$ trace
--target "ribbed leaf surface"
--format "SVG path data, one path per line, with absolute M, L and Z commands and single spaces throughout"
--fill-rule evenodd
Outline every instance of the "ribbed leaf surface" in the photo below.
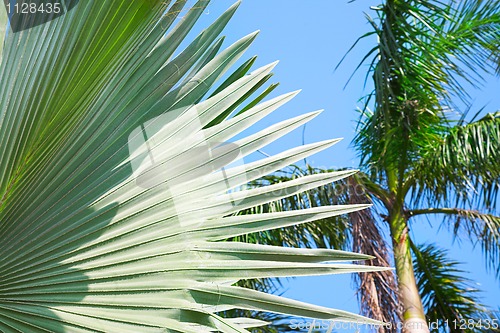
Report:
M 367 259 L 364 255 L 328 250 L 289 249 L 236 243 L 214 242 L 234 235 L 308 222 L 361 209 L 366 206 L 333 206 L 294 212 L 232 217 L 232 213 L 300 192 L 346 177 L 350 172 L 314 175 L 260 189 L 244 189 L 244 184 L 330 146 L 339 140 L 321 142 L 297 148 L 245 165 L 243 158 L 319 115 L 318 111 L 278 123 L 254 134 L 239 135 L 295 96 L 293 92 L 258 104 L 275 86 L 251 101 L 250 96 L 268 80 L 275 63 L 248 73 L 254 58 L 232 72 L 228 72 L 256 37 L 255 32 L 224 48 L 220 34 L 238 6 L 233 6 L 183 50 L 177 49 L 209 2 L 204 0 L 185 11 L 185 1 L 88 0 L 63 2 L 73 9 L 49 22 L 7 35 L 0 72 L 0 332 L 13 332 L 241 332 L 264 323 L 249 319 L 222 319 L 216 313 L 234 308 L 251 309 L 336 320 L 370 321 L 354 314 L 317 307 L 230 285 L 241 279 L 343 273 L 370 270 L 374 268 L 335 262 Z M 247 105 L 234 117 L 228 117 L 241 105 Z M 218 81 L 227 72 L 229 79 Z M 181 12 L 182 20 L 173 25 Z

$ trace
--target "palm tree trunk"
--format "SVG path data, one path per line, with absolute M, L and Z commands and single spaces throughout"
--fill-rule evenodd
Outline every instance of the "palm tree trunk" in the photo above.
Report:
M 399 288 L 400 298 L 403 308 L 403 333 L 429 333 L 429 331 L 421 299 L 419 294 L 414 272 L 410 250 L 410 241 L 408 235 L 408 228 L 407 219 L 400 209 L 390 213 L 389 220 L 394 252 L 394 256 Z

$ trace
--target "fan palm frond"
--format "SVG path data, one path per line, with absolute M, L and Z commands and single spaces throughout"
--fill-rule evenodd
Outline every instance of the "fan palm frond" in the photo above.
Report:
M 174 25 L 186 2 L 106 0 L 67 1 L 65 14 L 28 29 L 8 33 L 0 70 L 0 255 L 0 331 L 7 332 L 247 332 L 246 327 L 263 325 L 259 320 L 219 317 L 218 312 L 234 309 L 261 311 L 321 319 L 376 322 L 347 312 L 311 305 L 233 285 L 243 279 L 373 271 L 379 268 L 348 264 L 343 261 L 364 260 L 367 256 L 335 250 L 286 248 L 221 241 L 227 238 L 328 218 L 362 209 L 367 205 L 340 205 L 310 208 L 298 211 L 239 216 L 235 213 L 342 179 L 346 173 L 312 175 L 258 189 L 234 191 L 238 187 L 337 143 L 336 139 L 300 147 L 249 164 L 239 163 L 244 157 L 316 117 L 318 112 L 297 116 L 235 141 L 231 139 L 294 97 L 296 93 L 287 94 L 247 107 L 242 100 L 269 78 L 275 63 L 243 75 L 233 70 L 233 79 L 210 96 L 221 78 L 251 45 L 255 32 L 222 49 L 220 34 L 239 4 L 233 6 L 180 52 L 175 52 L 209 3 L 201 0 L 188 10 L 180 22 Z M 246 111 L 228 119 L 235 105 L 242 105 Z
M 248 184 L 252 188 L 258 188 L 274 184 L 278 184 L 298 179 L 305 176 L 316 175 L 334 172 L 342 177 L 333 182 L 327 183 L 302 193 L 288 196 L 280 200 L 267 203 L 263 205 L 254 207 L 248 210 L 239 212 L 240 215 L 275 212 L 295 211 L 303 209 L 341 204 L 348 205 L 348 190 L 346 178 L 356 172 L 351 170 L 323 170 L 307 166 L 303 168 L 294 165 L 291 170 L 282 170 L 271 175 L 267 175 Z M 345 249 L 349 247 L 350 235 L 350 226 L 347 216 L 339 215 L 330 218 L 319 220 L 314 223 L 303 224 L 256 234 L 244 235 L 245 239 L 236 239 L 251 242 L 257 242 L 263 244 L 283 245 L 291 247 L 330 248 Z

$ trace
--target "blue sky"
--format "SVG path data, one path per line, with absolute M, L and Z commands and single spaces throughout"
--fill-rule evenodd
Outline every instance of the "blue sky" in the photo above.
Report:
M 335 66 L 356 39 L 370 29 L 363 14 L 370 11 L 369 7 L 377 5 L 378 1 L 359 0 L 349 4 L 347 0 L 318 0 L 310 1 L 288 0 L 244 0 L 238 12 L 226 30 L 228 43 L 256 30 L 262 31 L 247 56 L 258 55 L 257 66 L 280 60 L 273 80 L 281 83 L 275 95 L 302 88 L 302 93 L 294 100 L 266 120 L 265 125 L 306 112 L 325 109 L 320 116 L 307 125 L 305 136 L 306 143 L 337 137 L 344 137 L 343 141 L 332 148 L 311 158 L 309 163 L 317 167 L 356 167 L 358 163 L 355 152 L 350 145 L 355 128 L 357 100 L 370 90 L 370 85 L 364 87 L 364 67 L 344 90 L 343 87 L 360 59 L 375 41 L 367 41 L 358 47 L 338 70 L 334 71 Z M 494 307 L 500 307 L 499 282 L 485 272 L 480 249 L 474 249 L 465 241 L 460 244 L 454 243 L 446 230 L 430 229 L 429 224 L 439 225 L 440 219 L 421 219 L 414 222 L 411 230 L 417 243 L 436 242 L 443 247 L 451 249 L 450 255 L 455 259 L 464 262 L 463 269 L 472 273 L 468 276 L 479 283 L 478 287 L 484 290 L 484 303 Z M 331 276 L 293 279 L 284 284 L 287 289 L 285 296 L 321 305 L 357 312 L 358 307 L 350 276 Z M 472 91 L 475 109 L 485 106 L 487 111 L 499 110 L 500 103 L 500 80 L 491 77 L 483 89 Z M 204 28 L 235 1 L 229 0 L 213 0 L 198 26 Z M 302 144 L 302 131 L 296 131 L 280 141 L 264 149 L 268 153 L 275 153 Z

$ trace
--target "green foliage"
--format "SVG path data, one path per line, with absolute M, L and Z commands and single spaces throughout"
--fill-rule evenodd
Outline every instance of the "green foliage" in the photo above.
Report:
M 363 209 L 367 205 L 339 205 L 307 208 L 299 211 L 241 215 L 236 213 L 328 184 L 347 176 L 346 172 L 311 175 L 262 188 L 231 191 L 332 145 L 339 140 L 330 140 L 297 148 L 244 165 L 231 166 L 236 157 L 244 157 L 315 118 L 318 112 L 297 116 L 235 141 L 230 140 L 296 96 L 294 92 L 263 101 L 275 85 L 252 97 L 267 82 L 276 63 L 250 71 L 254 58 L 248 59 L 241 68 L 231 69 L 253 42 L 255 32 L 225 47 L 220 34 L 239 5 L 234 5 L 182 50 L 177 50 L 210 2 L 202 0 L 185 10 L 186 1 L 69 0 L 62 3 L 74 8 L 52 21 L 18 32 L 9 31 L 4 47 L 0 75 L 0 332 L 244 332 L 266 323 L 252 318 L 221 318 L 220 313 L 234 310 L 246 314 L 258 311 L 303 317 L 376 323 L 358 315 L 299 302 L 234 285 L 240 280 L 375 271 L 374 267 L 345 263 L 369 258 L 364 255 L 328 249 L 289 248 L 221 241 L 228 238 L 325 219 Z
M 248 242 L 257 242 L 263 244 L 281 245 L 291 247 L 327 248 L 348 249 L 350 242 L 350 226 L 347 216 L 341 215 L 318 220 L 314 223 L 309 223 L 271 230 L 257 234 L 250 234 L 236 240 Z M 310 208 L 341 204 L 347 204 L 348 190 L 346 179 L 339 180 L 325 184 L 320 187 L 311 189 L 305 192 L 285 197 L 279 201 L 275 201 L 240 212 L 241 215 L 263 213 L 293 211 Z M 294 166 L 289 170 L 282 170 L 277 173 L 265 176 L 248 184 L 252 189 L 299 179 L 305 176 L 333 172 L 346 177 L 352 175 L 356 171 L 348 170 L 322 170 L 308 166 L 304 169 Z
M 403 225 L 393 225 L 391 230 L 404 231 L 411 217 L 426 214 L 444 214 L 444 220 L 456 237 L 467 237 L 475 245 L 479 242 L 485 254 L 487 265 L 498 275 L 499 270 L 498 251 L 500 247 L 498 232 L 500 225 L 496 208 L 500 174 L 500 123 L 497 113 L 489 114 L 478 120 L 466 122 L 467 112 L 460 111 L 457 100 L 469 107 L 468 87 L 479 87 L 483 82 L 483 75 L 493 74 L 498 65 L 496 55 L 500 32 L 500 2 L 496 0 L 482 1 L 450 1 L 416 0 L 408 1 L 388 0 L 374 9 L 377 18 L 367 17 L 374 30 L 360 39 L 377 37 L 377 43 L 362 60 L 361 64 L 369 64 L 368 76 L 372 74 L 375 89 L 367 98 L 358 123 L 358 131 L 354 143 L 361 158 L 361 168 L 370 176 L 364 182 L 373 200 L 380 203 L 380 212 L 390 224 L 395 215 L 404 215 Z M 392 241 L 398 243 L 404 241 L 393 232 Z M 431 286 L 437 289 L 447 287 L 436 283 Z M 454 119 L 454 114 L 460 114 L 459 119 Z
M 482 305 L 479 290 L 474 286 L 474 282 L 465 277 L 467 273 L 459 268 L 460 263 L 449 259 L 446 251 L 433 244 L 422 246 L 412 245 L 414 260 L 415 271 L 421 296 L 426 310 L 427 319 L 431 322 L 439 322 L 439 328 L 434 331 L 465 332 L 484 332 L 488 321 L 491 325 L 496 315 Z M 482 322 L 484 327 L 462 330 L 463 320 L 468 323 L 470 319 L 478 324 Z M 447 320 L 448 326 L 445 330 Z
M 359 132 L 355 140 L 356 146 L 365 165 L 377 166 L 379 173 L 384 168 L 390 168 L 400 172 L 399 179 L 403 179 L 407 170 L 412 168 L 413 162 L 422 158 L 421 151 L 440 139 L 450 126 L 446 112 L 455 105 L 452 99 L 456 97 L 466 100 L 468 95 L 463 85 L 463 81 L 478 84 L 481 78 L 480 74 L 471 78 L 470 73 L 493 73 L 495 64 L 492 60 L 493 47 L 499 40 L 500 23 L 499 2 L 494 0 L 486 1 L 451 1 L 447 3 L 423 0 L 405 1 L 390 0 L 376 8 L 377 18 L 369 20 L 378 39 L 378 44 L 364 59 L 371 59 L 370 71 L 373 75 L 375 89 L 369 97 L 360 122 Z M 367 108 L 373 97 L 374 105 L 373 113 Z
M 487 210 L 495 207 L 499 187 L 500 171 L 500 113 L 491 113 L 478 120 L 469 123 L 461 122 L 450 128 L 439 138 L 428 145 L 421 153 L 421 158 L 410 174 L 410 181 L 416 185 L 414 196 L 415 199 L 425 198 L 426 202 L 434 204 L 438 202 L 444 205 L 467 206 L 484 206 Z M 475 191 L 477 195 L 471 196 L 470 191 Z
M 336 216 L 314 222 L 237 237 L 230 240 L 291 247 L 295 246 L 340 248 L 346 250 L 351 250 L 356 253 L 368 253 L 373 257 L 367 260 L 362 264 L 381 267 L 391 268 L 390 249 L 383 235 L 381 221 L 377 218 L 376 207 L 345 215 Z M 309 175 L 320 174 L 330 172 L 350 173 L 350 177 L 309 190 L 303 193 L 291 196 L 244 211 L 237 213 L 243 215 L 264 212 L 274 212 L 293 211 L 306 208 L 326 206 L 334 204 L 368 204 L 372 202 L 369 196 L 370 190 L 375 192 L 379 189 L 376 184 L 371 183 L 366 175 L 361 172 L 355 174 L 350 170 L 326 170 L 315 168 L 308 165 L 304 168 L 295 166 L 289 170 L 282 170 L 272 175 L 265 176 L 248 185 L 252 187 L 258 187 L 281 183 Z M 400 320 L 400 307 L 398 302 L 397 287 L 394 273 L 389 270 L 366 274 L 362 273 L 356 274 L 354 280 L 359 289 L 357 295 L 360 301 L 362 314 L 386 322 L 395 322 Z M 265 279 L 253 281 L 242 281 L 242 286 L 249 283 L 253 289 L 278 291 L 282 281 Z

